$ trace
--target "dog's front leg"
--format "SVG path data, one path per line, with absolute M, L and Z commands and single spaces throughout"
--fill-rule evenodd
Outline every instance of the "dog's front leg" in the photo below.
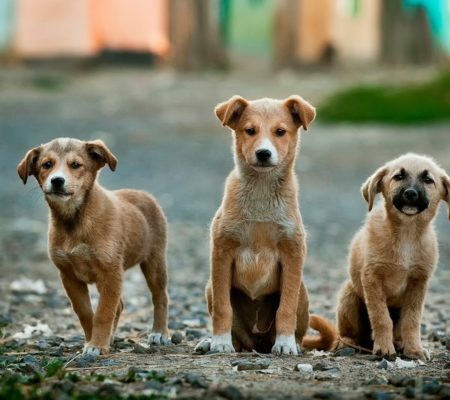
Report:
M 427 289 L 427 279 L 416 279 L 409 282 L 406 289 L 400 316 L 400 329 L 404 355 L 410 358 L 417 358 L 425 361 L 430 358 L 427 351 L 423 349 L 420 336 L 420 323 L 422 315 L 423 306 Z
M 231 333 L 233 314 L 230 296 L 232 276 L 232 258 L 230 251 L 226 251 L 221 243 L 213 243 L 212 248 L 211 266 L 212 294 L 212 310 L 213 334 L 210 347 L 211 351 L 222 352 L 234 352 L 235 350 L 232 344 L 232 338 Z
M 78 317 L 84 332 L 86 342 L 91 341 L 93 322 L 93 312 L 91 303 L 87 284 L 77 279 L 72 272 L 61 270 L 60 275 L 62 283 L 69 298 L 73 309 Z
M 88 354 L 96 356 L 102 353 L 108 353 L 113 329 L 114 321 L 121 297 L 123 274 L 121 266 L 117 266 L 111 271 L 103 272 L 101 281 L 97 282 L 97 287 L 99 294 L 99 302 L 93 318 L 93 327 L 91 340 L 85 345 L 84 354 Z
M 301 283 L 303 264 L 306 251 L 306 247 L 302 236 L 299 240 L 289 240 L 282 243 L 279 247 L 281 266 L 281 286 L 280 303 L 276 315 L 276 337 L 274 346 L 272 348 L 272 353 L 277 354 L 290 354 L 297 355 L 299 350 L 295 336 L 295 332 L 297 321 L 297 313 L 299 292 Z
M 378 266 L 373 264 L 365 266 L 361 276 L 364 295 L 372 331 L 374 343 L 373 348 L 373 354 L 380 354 L 384 356 L 390 356 L 395 354 L 395 348 L 393 342 L 393 323 L 389 313 L 385 294 L 383 288 L 383 282 L 381 277 L 377 275 Z

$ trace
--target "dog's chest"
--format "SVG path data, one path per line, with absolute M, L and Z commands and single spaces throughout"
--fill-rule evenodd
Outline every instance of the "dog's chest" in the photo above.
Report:
M 234 259 L 233 286 L 241 290 L 251 298 L 255 299 L 263 295 L 279 290 L 279 256 L 277 248 L 277 240 L 279 235 L 277 232 L 277 227 L 266 223 L 247 223 L 241 225 L 240 240 L 240 246 L 237 247 Z
M 52 259 L 58 267 L 70 268 L 71 270 L 78 279 L 86 283 L 92 283 L 96 281 L 95 258 L 94 256 L 95 252 L 93 248 L 85 243 L 81 243 L 75 246 L 62 246 L 52 249 L 51 250 Z

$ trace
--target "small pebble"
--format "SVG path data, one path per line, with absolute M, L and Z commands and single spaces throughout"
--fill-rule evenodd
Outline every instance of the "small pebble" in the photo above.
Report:
M 171 342 L 174 344 L 180 344 L 183 340 L 183 334 L 181 332 L 177 331 L 178 332 L 174 332 L 171 338 Z
M 313 370 L 316 371 L 322 371 L 335 370 L 339 371 L 339 368 L 332 366 L 328 364 L 323 361 L 320 361 L 313 366 Z
M 145 354 L 149 353 L 149 348 L 143 346 L 138 343 L 134 343 L 132 353 L 139 354 Z
M 37 349 L 44 351 L 48 349 L 49 347 L 49 345 L 47 341 L 43 340 L 38 340 L 36 344 Z
M 298 371 L 306 373 L 312 373 L 313 371 L 313 366 L 310 364 L 298 364 L 295 366 L 295 370 Z
M 322 399 L 334 399 L 338 400 L 342 398 L 341 397 L 339 394 L 332 390 L 323 390 L 321 391 L 316 392 L 313 394 L 313 398 Z
M 378 363 L 377 368 L 382 369 L 390 369 L 394 368 L 394 364 L 389 361 L 385 359 L 383 359 Z
M 101 385 L 96 392 L 96 395 L 102 398 L 120 398 L 121 396 L 120 390 L 118 385 L 113 383 L 106 383 L 102 385 Z
M 241 391 L 235 386 L 233 385 L 227 385 L 227 386 L 217 389 L 216 392 L 219 396 L 223 397 L 230 400 L 241 400 L 245 398 Z
M 199 388 L 208 388 L 209 385 L 207 383 L 204 378 L 197 374 L 193 373 L 187 373 L 184 378 L 192 387 Z
M 340 357 L 350 357 L 355 355 L 356 354 L 356 350 L 354 348 L 350 347 L 345 347 L 338 349 L 334 354 L 335 356 Z
M 371 398 L 377 400 L 393 400 L 395 397 L 395 393 L 386 392 L 382 391 L 375 391 L 371 394 Z
M 164 385 L 160 382 L 156 380 L 149 380 L 144 384 L 145 389 L 151 389 L 155 390 L 160 391 L 164 388 Z
M 50 356 L 57 357 L 61 357 L 63 354 L 64 350 L 64 346 L 53 346 L 55 347 L 51 347 L 48 351 L 48 353 Z
M 270 359 L 266 358 L 260 358 L 253 360 L 245 359 L 235 360 L 231 362 L 232 366 L 236 366 L 238 371 L 260 370 L 268 369 L 271 363 Z
M 388 383 L 388 379 L 383 376 L 378 376 L 376 377 L 368 378 L 365 380 L 365 384 L 368 385 L 383 385 Z

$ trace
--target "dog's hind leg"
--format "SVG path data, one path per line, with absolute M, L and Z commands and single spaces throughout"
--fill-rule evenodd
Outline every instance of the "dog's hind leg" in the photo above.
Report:
M 146 260 L 139 264 L 144 275 L 152 296 L 154 314 L 153 317 L 153 325 L 152 330 L 149 336 L 149 343 L 157 345 L 162 344 L 168 344 L 169 340 L 168 335 L 168 302 L 167 283 L 168 279 L 167 274 L 166 259 L 164 250 L 153 254 Z
M 302 281 L 300 286 L 298 302 L 297 309 L 297 322 L 295 334 L 298 346 L 300 346 L 307 331 L 309 323 L 309 306 L 308 293 L 303 281 Z
M 347 345 L 357 345 L 361 346 L 363 344 L 361 340 L 365 333 L 361 318 L 361 312 L 362 300 L 358 297 L 354 291 L 352 283 L 348 282 L 341 290 L 339 297 L 337 312 L 337 319 L 338 329 L 341 340 L 337 347 L 344 347 Z M 366 332 L 366 333 L 370 338 L 370 332 Z
M 120 317 L 124 307 L 123 299 L 120 299 L 119 305 L 118 305 L 115 317 L 114 319 L 113 328 L 111 339 L 111 344 L 113 343 L 114 339 L 114 335 L 117 329 L 118 323 L 120 319 Z

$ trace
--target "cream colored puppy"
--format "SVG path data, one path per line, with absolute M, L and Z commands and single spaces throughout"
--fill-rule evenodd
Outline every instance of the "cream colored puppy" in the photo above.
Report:
M 430 158 L 409 153 L 389 162 L 374 173 L 365 183 L 362 188 L 362 193 L 369 206 L 370 213 L 364 225 L 354 238 L 350 249 L 349 266 L 350 278 L 341 291 L 337 314 L 339 334 L 343 342 L 373 348 L 373 352 L 385 356 L 393 355 L 397 350 L 402 350 L 404 355 L 411 358 L 427 359 L 428 355 L 422 346 L 420 336 L 420 323 L 429 280 L 438 262 L 438 244 L 433 223 L 441 200 L 450 204 L 450 179 L 446 172 Z M 382 193 L 384 201 L 373 208 L 376 193 Z

